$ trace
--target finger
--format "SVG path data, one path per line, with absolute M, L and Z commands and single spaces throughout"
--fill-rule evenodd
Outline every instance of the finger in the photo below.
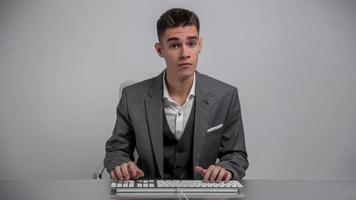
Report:
M 144 172 L 140 169 L 137 166 L 134 162 L 130 161 L 128 164 L 128 170 L 131 177 L 131 178 L 136 179 L 144 176 Z
M 110 173 L 111 179 L 115 181 L 118 179 L 116 175 L 114 170 L 113 169 Z
M 130 178 L 130 177 L 127 166 L 129 165 L 126 163 L 125 163 L 120 166 L 120 167 L 122 175 L 125 180 L 129 180 Z
M 231 172 L 227 171 L 226 172 L 226 176 L 225 181 L 226 183 L 230 181 L 232 177 L 232 176 Z
M 140 178 L 144 176 L 144 172 L 140 169 L 137 167 L 137 171 L 136 178 Z
M 128 171 L 131 178 L 136 178 L 137 170 L 136 164 L 134 162 L 130 161 L 129 163 L 128 161 Z
M 115 173 L 118 180 L 122 181 L 123 179 L 122 172 L 121 174 L 120 166 L 116 166 L 115 169 Z
M 199 166 L 196 166 L 194 169 L 195 172 L 198 173 L 203 176 L 205 175 L 206 171 L 205 169 Z
M 210 165 L 206 171 L 206 172 L 203 179 L 205 181 L 203 182 L 208 182 L 209 179 L 214 168 L 214 165 Z
M 226 170 L 223 168 L 222 167 L 216 179 L 216 182 L 220 183 L 223 179 L 226 174 Z
M 215 166 L 213 170 L 212 169 L 212 173 L 210 177 L 210 182 L 215 182 L 215 181 L 217 177 L 220 172 L 221 168 L 220 166 Z

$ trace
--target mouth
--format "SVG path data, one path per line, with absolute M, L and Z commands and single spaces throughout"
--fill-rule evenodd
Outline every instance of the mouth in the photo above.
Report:
M 186 67 L 193 65 L 190 63 L 182 63 L 177 66 Z

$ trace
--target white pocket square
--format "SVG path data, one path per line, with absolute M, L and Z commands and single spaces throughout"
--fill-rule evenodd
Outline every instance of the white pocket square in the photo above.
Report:
M 224 124 L 219 124 L 219 125 L 212 127 L 207 130 L 207 134 L 208 133 L 212 131 L 216 130 L 224 126 L 222 125 Z

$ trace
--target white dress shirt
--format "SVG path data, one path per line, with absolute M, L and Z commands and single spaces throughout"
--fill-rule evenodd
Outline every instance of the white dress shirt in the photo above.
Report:
M 166 83 L 165 79 L 166 75 L 166 71 L 165 70 L 163 77 L 163 104 L 167 121 L 170 129 L 177 139 L 179 140 L 183 133 L 189 117 L 193 106 L 195 95 L 195 72 L 192 86 L 185 102 L 182 106 L 181 106 L 172 99 L 169 94 Z

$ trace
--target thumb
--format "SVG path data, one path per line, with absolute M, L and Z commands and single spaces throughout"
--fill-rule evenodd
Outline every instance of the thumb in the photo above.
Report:
M 141 169 L 137 168 L 137 174 L 136 174 L 138 178 L 141 177 L 145 176 L 144 175 L 144 173 Z
M 201 174 L 201 175 L 205 175 L 206 171 L 206 169 L 205 169 L 200 166 L 196 166 L 194 169 L 195 172 Z

